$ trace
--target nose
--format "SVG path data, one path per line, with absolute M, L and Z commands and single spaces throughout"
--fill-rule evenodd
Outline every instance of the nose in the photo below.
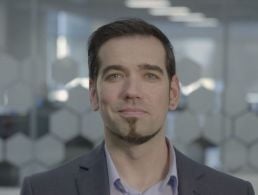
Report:
M 127 79 L 124 86 L 124 98 L 128 100 L 131 99 L 140 99 L 141 97 L 141 85 L 139 81 L 134 77 L 130 78 L 127 78 Z

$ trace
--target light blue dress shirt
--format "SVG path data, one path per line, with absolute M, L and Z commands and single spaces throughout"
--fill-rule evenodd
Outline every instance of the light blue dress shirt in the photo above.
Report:
M 178 195 L 178 180 L 177 173 L 176 158 L 174 149 L 168 139 L 166 139 L 167 144 L 169 151 L 170 159 L 173 159 L 172 163 L 171 161 L 169 170 L 165 179 L 161 181 L 150 187 L 150 188 L 143 192 L 138 192 L 137 190 L 133 189 L 130 187 L 121 179 L 108 151 L 108 150 L 105 144 L 105 150 L 107 162 L 110 190 L 110 195 Z

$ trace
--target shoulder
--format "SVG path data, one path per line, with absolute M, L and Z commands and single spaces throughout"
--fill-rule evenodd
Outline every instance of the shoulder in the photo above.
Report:
M 252 186 L 249 182 L 222 172 L 196 162 L 187 157 L 183 154 L 178 151 L 176 151 L 177 165 L 179 178 L 184 184 L 185 177 L 191 177 L 193 182 L 203 190 L 207 193 L 208 192 L 212 194 L 211 190 L 212 191 L 216 190 L 219 194 L 248 194 L 252 195 L 254 194 Z
M 74 194 L 73 192 L 75 188 L 75 183 L 76 179 L 79 175 L 80 169 L 87 169 L 87 166 L 91 166 L 101 155 L 102 145 L 100 145 L 88 153 L 83 155 L 60 166 L 45 172 L 39 173 L 26 177 L 23 182 L 22 191 L 27 193 L 21 193 L 22 195 L 37 194 L 43 195 L 49 194 L 54 195 L 56 189 L 62 190 L 65 192 L 62 194 Z M 57 194 L 61 194 L 60 192 L 56 193 Z
M 21 195 L 50 195 L 59 194 L 61 193 L 66 194 L 67 193 L 60 192 L 56 192 L 57 189 L 61 190 L 62 189 L 65 191 L 74 191 L 74 186 L 70 184 L 74 184 L 74 178 L 79 169 L 78 165 L 83 157 L 81 157 L 79 158 L 59 167 L 53 169 L 48 171 L 35 174 L 24 178 L 21 191 Z M 65 187 L 60 187 L 60 186 L 64 186 Z M 73 194 L 75 193 L 70 193 Z
M 206 187 L 209 188 L 211 187 L 219 191 L 227 192 L 227 194 L 243 194 L 254 195 L 254 191 L 252 186 L 250 182 L 247 181 L 228 174 L 211 168 L 204 165 L 196 165 L 201 167 L 199 169 L 203 169 L 204 175 L 203 181 L 206 183 Z
M 62 165 L 47 171 L 35 174 L 28 177 L 31 180 L 36 181 L 40 180 L 39 181 L 47 180 L 47 181 L 58 178 L 63 178 L 63 177 L 68 175 L 71 176 L 75 175 L 78 171 L 80 162 L 85 158 L 87 158 L 87 154 L 84 155 L 79 157 Z

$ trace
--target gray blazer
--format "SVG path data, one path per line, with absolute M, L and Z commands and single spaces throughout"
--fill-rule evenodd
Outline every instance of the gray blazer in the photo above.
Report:
M 25 178 L 22 186 L 21 195 L 109 195 L 109 185 L 108 176 L 105 153 L 104 150 L 104 145 L 103 143 L 89 153 L 58 168 L 47 172 L 38 174 Z M 179 186 L 179 195 L 254 195 L 253 188 L 249 182 L 218 172 L 203 165 L 201 165 L 193 161 L 176 150 L 176 155 L 178 172 Z

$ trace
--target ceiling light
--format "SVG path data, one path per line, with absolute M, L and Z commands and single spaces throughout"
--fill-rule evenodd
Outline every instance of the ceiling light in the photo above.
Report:
M 64 36 L 58 36 L 56 44 L 57 44 L 56 53 L 57 58 L 60 59 L 64 58 L 68 56 L 69 56 L 70 52 L 69 44 L 68 43 L 67 38 Z
M 180 6 L 174 7 L 174 6 L 172 7 L 157 8 L 153 8 L 149 10 L 149 12 L 151 15 L 158 16 L 185 16 L 190 14 L 190 9 L 187 7 Z
M 65 102 L 69 99 L 69 95 L 67 90 L 65 89 L 57 89 L 59 90 L 51 91 L 48 96 L 48 97 L 50 101 L 54 101 Z
M 218 19 L 214 18 L 205 18 L 204 20 L 197 22 L 187 22 L 186 25 L 192 27 L 215 27 L 219 25 L 219 23 Z
M 205 18 L 204 14 L 202 13 L 189 13 L 188 15 L 184 16 L 175 16 L 169 17 L 169 21 L 170 20 L 174 22 L 200 22 L 204 20 Z
M 167 0 L 127 0 L 125 3 L 126 6 L 130 8 L 159 8 L 166 7 L 170 6 L 170 2 Z
M 81 86 L 87 89 L 89 89 L 89 78 L 87 77 L 77 77 L 79 78 L 75 78 L 65 85 L 65 87 L 69 89 L 72 88 L 76 87 L 77 86 Z
M 181 86 L 181 90 L 184 95 L 188 96 L 195 91 L 201 87 L 201 84 L 199 80 L 197 81 L 192 83 L 186 86 Z
M 215 80 L 211 78 L 201 78 L 200 81 L 201 85 L 205 88 L 209 90 L 215 90 L 216 84 Z

